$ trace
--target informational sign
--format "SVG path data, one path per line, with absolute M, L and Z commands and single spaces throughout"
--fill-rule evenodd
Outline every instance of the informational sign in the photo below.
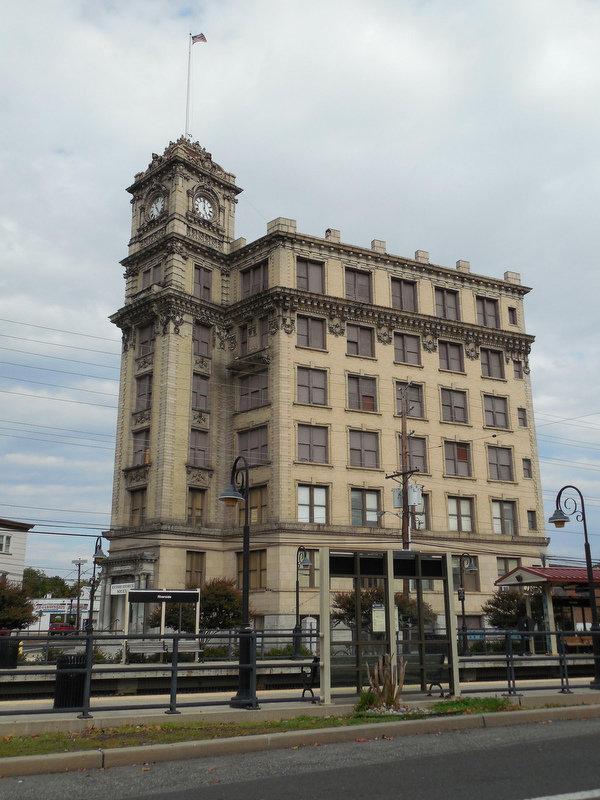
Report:
M 110 593 L 112 596 L 117 595 L 124 595 L 128 591 L 135 589 L 135 584 L 133 581 L 128 583 L 120 583 L 112 584 L 110 588 Z
M 372 631 L 375 633 L 385 633 L 386 629 L 385 606 L 382 604 L 373 604 L 372 609 Z
M 422 486 L 415 484 L 409 484 L 408 489 L 408 503 L 411 508 L 420 506 L 422 502 Z
M 402 487 L 396 487 L 392 489 L 393 508 L 402 508 Z
M 45 598 L 43 599 L 35 599 L 31 601 L 33 608 L 36 613 L 67 613 L 75 610 L 77 603 L 76 598 Z M 80 612 L 89 609 L 89 601 L 81 599 L 79 604 Z
M 166 602 L 173 603 L 199 603 L 200 590 L 130 590 L 128 594 L 129 599 L 129 603 L 162 603 Z

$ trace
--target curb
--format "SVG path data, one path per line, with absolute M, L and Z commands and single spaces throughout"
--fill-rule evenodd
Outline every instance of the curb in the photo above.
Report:
M 556 708 L 501 712 L 486 714 L 441 717 L 430 719 L 408 720 L 385 723 L 368 723 L 337 728 L 331 728 L 194 741 L 45 755 L 12 757 L 0 759 L 0 777 L 8 777 L 120 766 L 255 752 L 321 744 L 348 742 L 360 739 L 376 739 L 384 736 L 399 737 L 475 729 L 507 727 L 517 724 L 526 724 L 565 720 L 600 718 L 600 705 L 578 705 Z

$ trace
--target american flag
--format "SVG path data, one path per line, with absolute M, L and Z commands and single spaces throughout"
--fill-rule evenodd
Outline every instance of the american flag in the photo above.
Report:
M 194 44 L 200 42 L 207 42 L 207 40 L 204 34 L 200 33 L 201 34 L 193 35 L 191 40 L 193 45 Z

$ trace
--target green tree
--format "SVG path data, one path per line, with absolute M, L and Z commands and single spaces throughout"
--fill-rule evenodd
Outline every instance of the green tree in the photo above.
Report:
M 355 623 L 356 608 L 354 591 L 340 592 L 334 594 L 331 615 L 332 623 L 342 623 L 349 627 L 354 627 Z M 384 588 L 380 587 L 373 587 L 361 589 L 360 599 L 361 613 L 361 624 L 363 629 L 369 629 L 371 622 L 372 608 L 374 604 L 383 604 L 385 600 Z M 418 609 L 416 599 L 404 597 L 402 593 L 398 591 L 393 598 L 400 617 L 411 625 L 418 625 Z M 423 602 L 423 617 L 425 625 L 433 625 L 436 620 L 436 615 L 431 606 Z
M 11 582 L 3 575 L 0 579 L 0 629 L 21 629 L 26 627 L 33 622 L 36 618 L 33 612 L 33 607 L 24 588 L 19 584 Z
M 77 586 L 67 584 L 65 580 L 59 576 L 50 576 L 46 574 L 41 570 L 30 567 L 25 567 L 23 577 L 23 587 L 26 593 L 29 598 L 43 598 L 49 594 L 53 598 L 70 598 L 77 596 Z
M 228 629 L 240 626 L 242 619 L 242 600 L 241 591 L 237 588 L 234 580 L 222 578 L 216 578 L 207 582 L 201 591 L 200 614 L 200 630 Z M 195 632 L 195 616 L 196 610 L 194 604 L 181 604 L 181 632 Z M 176 630 L 180 629 L 180 604 L 167 604 L 165 620 L 167 626 Z M 160 627 L 160 606 L 148 617 L 148 626 L 153 627 Z
M 482 611 L 488 619 L 492 627 L 503 629 L 515 629 L 522 628 L 527 615 L 526 610 L 525 595 L 519 589 L 512 589 L 506 590 L 498 589 L 491 598 L 482 605 Z M 531 607 L 533 622 L 543 626 L 543 605 L 541 591 L 532 591 L 530 595 L 531 599 Z

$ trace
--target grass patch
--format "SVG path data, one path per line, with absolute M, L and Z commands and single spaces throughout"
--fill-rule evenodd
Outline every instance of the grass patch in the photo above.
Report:
M 281 721 L 211 722 L 204 721 L 192 722 L 166 723 L 158 725 L 130 725 L 111 728 L 91 728 L 84 732 L 70 733 L 49 733 L 27 736 L 7 736 L 0 738 L 0 757 L 26 756 L 86 750 L 118 748 L 132 746 L 173 743 L 182 741 L 203 740 L 258 734 L 349 726 L 367 723 L 384 723 L 393 721 L 429 717 L 502 711 L 514 708 L 508 701 L 497 698 L 466 698 L 435 703 L 428 713 L 416 711 L 406 714 L 374 716 L 370 714 L 355 714 L 348 716 L 330 716 L 324 717 L 302 716 Z
M 472 714 L 498 712 L 512 710 L 517 710 L 517 707 L 508 700 L 504 698 L 488 697 L 481 697 L 479 698 L 464 698 L 452 700 L 441 701 L 432 705 L 432 711 L 438 715 Z

